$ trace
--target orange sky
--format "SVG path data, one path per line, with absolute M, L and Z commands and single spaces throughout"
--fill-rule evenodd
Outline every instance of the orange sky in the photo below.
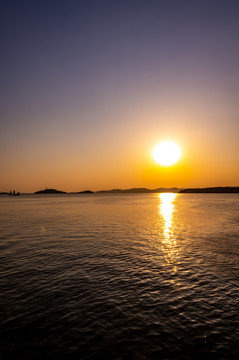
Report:
M 163 116 L 169 120 L 162 126 L 159 120 L 161 114 L 145 114 L 139 109 L 133 114 L 117 114 L 117 125 L 108 125 L 93 133 L 87 129 L 76 129 L 72 132 L 63 131 L 54 128 L 42 129 L 36 129 L 37 136 L 29 137 L 25 134 L 14 139 L 15 149 L 4 155 L 4 175 L 1 179 L 1 191 L 8 191 L 14 189 L 23 192 L 32 192 L 46 187 L 61 189 L 67 191 L 79 191 L 87 189 L 96 190 L 116 188 L 145 187 L 151 188 L 164 187 L 192 187 L 238 185 L 239 173 L 239 159 L 237 137 L 237 131 L 230 131 L 223 122 L 217 129 L 211 129 L 204 116 L 204 122 L 198 127 L 200 115 L 198 117 L 177 111 L 175 115 L 181 119 L 180 126 L 175 126 L 174 119 L 170 111 Z M 167 167 L 156 164 L 152 156 L 152 150 L 157 143 L 164 140 L 170 140 L 176 142 L 182 150 L 182 155 L 177 164 Z M 127 124 L 127 116 L 137 120 Z

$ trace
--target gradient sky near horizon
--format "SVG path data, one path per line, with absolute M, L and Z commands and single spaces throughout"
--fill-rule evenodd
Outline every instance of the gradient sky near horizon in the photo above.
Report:
M 239 0 L 161 0 L 55 1 L 51 0 L 28 1 L 2 1 L 0 15 L 0 40 L 1 46 L 0 69 L 0 191 L 14 190 L 29 193 L 46 187 L 69 191 L 94 190 L 137 187 L 189 187 L 239 185 Z M 155 163 L 151 153 L 155 145 L 164 139 L 176 142 L 182 150 L 182 157 L 175 166 L 163 167 Z

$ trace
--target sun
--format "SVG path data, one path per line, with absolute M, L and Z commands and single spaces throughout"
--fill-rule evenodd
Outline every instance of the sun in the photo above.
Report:
M 153 157 L 158 164 L 165 166 L 169 166 L 175 163 L 180 159 L 181 155 L 181 151 L 177 144 L 173 143 L 175 142 L 166 141 L 160 143 L 154 148 L 153 153 Z

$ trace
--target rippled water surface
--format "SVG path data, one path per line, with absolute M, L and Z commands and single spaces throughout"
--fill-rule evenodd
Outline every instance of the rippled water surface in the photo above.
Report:
M 0 241 L 0 304 L 1 308 L 0 359 L 138 359 L 203 359 L 207 356 L 211 359 L 238 359 L 239 319 L 238 293 L 239 277 L 239 196 L 235 194 L 159 194 L 103 195 L 89 195 L 33 196 L 27 195 L 14 198 L 0 196 L 0 220 L 1 224 Z

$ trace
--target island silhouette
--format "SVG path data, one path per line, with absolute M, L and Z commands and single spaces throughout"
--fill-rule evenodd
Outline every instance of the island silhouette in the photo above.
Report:
M 54 189 L 49 189 L 47 188 L 44 190 L 37 191 L 33 194 L 66 194 L 66 192 Z
M 68 193 L 70 194 L 94 194 L 94 192 L 90 190 L 83 190 L 85 191 L 73 192 Z
M 239 193 L 239 187 L 233 187 L 228 186 L 224 187 L 217 187 L 199 188 L 190 188 L 184 189 L 179 191 L 179 193 Z

